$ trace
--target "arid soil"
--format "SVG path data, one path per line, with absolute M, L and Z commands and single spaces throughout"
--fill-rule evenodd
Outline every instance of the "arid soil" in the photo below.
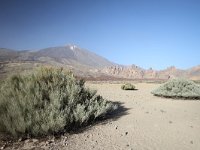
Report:
M 98 90 L 98 93 L 102 95 L 106 99 L 120 103 L 119 110 L 112 115 L 111 118 L 90 127 L 82 131 L 72 134 L 68 134 L 57 139 L 43 141 L 34 139 L 36 141 L 29 140 L 18 142 L 18 149 L 55 149 L 78 150 L 130 150 L 200 150 L 200 101 L 196 100 L 178 100 L 168 99 L 152 96 L 151 91 L 159 86 L 159 84 L 145 83 L 136 83 L 137 90 L 131 91 L 125 91 L 121 90 L 121 84 L 100 83 L 96 84 L 87 83 L 88 87 Z M 13 147 L 4 147 L 7 149 L 11 149 Z M 19 148 L 19 144 L 21 144 Z

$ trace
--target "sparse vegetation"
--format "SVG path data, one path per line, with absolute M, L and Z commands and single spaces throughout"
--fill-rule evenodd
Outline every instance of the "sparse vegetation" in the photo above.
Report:
M 129 83 L 127 83 L 121 86 L 122 91 L 123 90 L 135 90 L 135 86 Z
M 104 116 L 109 112 L 116 109 L 116 105 L 109 101 L 104 100 L 101 96 L 96 94 L 96 91 L 92 91 L 84 87 L 84 80 L 76 80 L 72 73 L 63 71 L 62 69 L 42 68 L 39 70 L 31 73 L 18 75 L 13 75 L 5 80 L 1 85 L 0 90 L 0 128 L 1 130 L 14 136 L 23 136 L 25 135 L 38 136 L 57 133 L 70 130 L 75 127 L 79 127 L 97 119 Z
M 196 84 L 192 81 L 191 81 L 184 79 L 175 79 L 168 81 L 168 82 L 161 86 L 157 89 L 151 92 L 156 96 L 166 97 L 175 98 L 194 99 L 200 99 L 200 86 Z

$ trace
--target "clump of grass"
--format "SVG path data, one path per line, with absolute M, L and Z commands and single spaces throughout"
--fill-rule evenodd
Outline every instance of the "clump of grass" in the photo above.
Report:
M 121 86 L 122 91 L 123 90 L 135 90 L 135 86 L 129 83 L 127 83 Z
M 166 97 L 173 98 L 192 99 L 200 99 L 200 86 L 196 84 L 192 81 L 184 79 L 173 79 L 169 81 L 168 82 L 161 86 L 157 89 L 151 92 L 156 96 Z
M 64 72 L 62 69 L 44 68 L 39 69 L 41 70 L 24 75 L 14 75 L 8 78 L 1 84 L 0 93 L 0 129 L 5 132 L 15 137 L 20 136 L 24 136 L 28 135 L 35 136 L 41 136 L 58 133 L 70 130 L 75 127 L 79 127 L 106 115 L 109 112 L 117 108 L 112 102 L 104 100 L 101 96 L 96 94 L 96 91 L 92 91 L 84 87 L 84 81 L 75 79 L 72 73 L 68 72 Z

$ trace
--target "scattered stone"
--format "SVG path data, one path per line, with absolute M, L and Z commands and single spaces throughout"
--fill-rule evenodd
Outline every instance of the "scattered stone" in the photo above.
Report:
M 129 144 L 125 145 L 128 147 L 129 147 Z
M 118 126 L 115 126 L 116 131 L 118 128 Z
M 38 142 L 38 139 L 32 139 L 33 144 L 34 143 Z
M 168 122 L 171 124 L 174 122 L 170 121 Z
M 30 140 L 28 139 L 24 141 L 25 144 L 30 142 Z
M 51 140 L 47 142 L 49 143 L 47 144 L 51 144 L 54 143 L 54 142 L 55 141 Z
M 190 141 L 191 144 L 193 144 L 193 141 Z
M 42 142 L 41 141 L 40 146 L 43 146 L 47 144 L 45 142 Z
M 149 114 L 148 110 L 147 112 L 144 113 Z
M 125 135 L 128 135 L 128 132 L 125 132 Z
M 167 112 L 161 109 L 160 112 L 165 113 Z
M 20 138 L 19 137 L 18 142 L 21 142 L 22 140 L 22 138 Z
M 5 145 L 3 145 L 0 149 L 3 150 L 5 147 Z
M 47 140 L 45 143 L 46 147 L 49 143 Z
M 189 126 L 192 128 L 193 128 L 193 126 Z

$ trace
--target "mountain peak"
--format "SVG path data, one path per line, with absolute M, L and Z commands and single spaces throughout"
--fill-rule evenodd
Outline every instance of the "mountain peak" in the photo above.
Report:
M 40 50 L 35 54 L 37 59 L 37 60 L 43 59 L 51 58 L 55 60 L 63 63 L 64 60 L 65 64 L 74 65 L 74 64 L 79 65 L 79 66 L 84 65 L 88 67 L 102 67 L 109 66 L 113 65 L 113 63 L 100 56 L 97 55 L 87 50 L 80 48 L 77 46 L 73 44 L 71 44 L 69 45 L 57 47 L 52 47 Z
M 69 49 L 73 50 L 77 47 L 74 45 L 73 45 L 69 47 L 71 48 Z
M 76 46 L 78 45 L 73 44 L 69 44 L 64 47 L 66 47 L 70 49 L 70 50 L 74 50 L 80 47 Z

